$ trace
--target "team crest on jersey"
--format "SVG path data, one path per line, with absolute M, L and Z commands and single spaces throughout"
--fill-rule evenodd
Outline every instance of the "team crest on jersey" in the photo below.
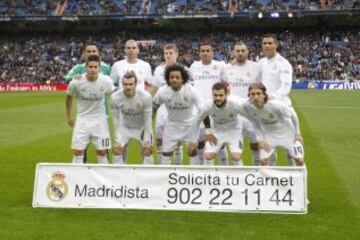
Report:
M 189 100 L 185 95 L 184 100 L 186 102 L 190 101 Z
M 229 117 L 232 118 L 234 117 L 234 114 L 232 113 L 230 113 Z
M 213 67 L 214 70 L 217 70 L 217 66 L 215 64 Z
M 270 119 L 274 118 L 274 115 L 271 113 L 269 113 L 269 117 Z
M 68 186 L 65 180 L 65 174 L 59 171 L 57 171 L 52 174 L 52 179 L 48 184 L 46 190 L 46 194 L 49 199 L 56 202 L 63 200 L 67 195 L 68 191 Z
M 141 103 L 137 103 L 136 106 L 136 108 L 141 109 Z
M 104 86 L 100 86 L 100 90 L 102 93 L 105 89 Z

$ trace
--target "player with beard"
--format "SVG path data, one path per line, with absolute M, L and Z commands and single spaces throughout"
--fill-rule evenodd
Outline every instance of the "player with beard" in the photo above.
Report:
M 228 144 L 229 146 L 233 165 L 243 165 L 242 158 L 242 126 L 241 122 L 242 120 L 239 116 L 240 103 L 245 100 L 231 96 L 228 96 L 228 89 L 224 83 L 219 82 L 213 85 L 212 89 L 213 99 L 207 101 L 202 108 L 196 122 L 195 120 L 194 132 L 205 118 L 209 116 L 212 124 L 211 128 L 207 126 L 205 137 L 206 141 L 205 154 L 205 165 L 213 165 L 213 160 L 216 156 L 219 150 Z M 194 133 L 193 138 L 193 143 L 190 149 L 193 149 L 196 141 L 196 136 Z

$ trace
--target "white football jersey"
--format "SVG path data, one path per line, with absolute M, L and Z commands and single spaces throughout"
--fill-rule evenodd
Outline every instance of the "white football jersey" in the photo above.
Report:
M 170 86 L 164 86 L 159 89 L 154 98 L 153 102 L 156 107 L 160 106 L 161 104 L 165 104 L 166 108 L 168 112 L 168 121 L 177 123 L 182 124 L 191 124 L 194 119 L 196 111 L 197 110 L 201 109 L 202 101 L 200 95 L 194 87 L 189 84 L 184 84 L 179 91 L 173 91 Z
M 289 107 L 282 102 L 278 100 L 270 100 L 263 106 L 265 107 L 259 109 L 252 104 L 248 101 L 242 104 L 240 110 L 243 116 L 247 118 L 253 123 L 256 128 L 257 125 L 257 130 L 260 130 L 265 140 L 277 145 L 281 145 L 285 146 L 293 143 L 295 139 L 295 134 L 300 133 L 298 120 L 296 115 L 294 111 Z
M 114 84 L 119 86 L 123 85 L 121 83 L 122 79 L 126 72 L 130 71 L 134 71 L 137 77 L 137 84 L 138 88 L 144 89 L 145 85 L 145 82 L 149 83 L 153 83 L 153 79 L 152 72 L 150 64 L 140 59 L 138 59 L 136 63 L 130 63 L 125 59 L 124 59 L 114 63 L 111 69 L 110 77 L 113 81 Z
M 224 70 L 224 79 L 229 85 L 231 94 L 242 97 L 243 98 L 247 98 L 248 94 L 248 89 L 251 83 L 260 82 L 261 73 L 259 64 L 253 61 L 247 60 L 242 66 L 237 65 L 227 64 Z
M 72 96 L 77 96 L 77 118 L 87 118 L 106 117 L 105 106 L 105 102 L 106 94 L 113 92 L 115 88 L 110 78 L 107 76 L 100 74 L 99 75 L 98 79 L 94 81 L 90 81 L 86 79 L 86 74 L 83 74 L 79 79 L 75 79 L 70 82 L 67 89 L 67 95 Z
M 288 96 L 291 90 L 293 77 L 293 70 L 291 64 L 283 57 L 277 53 L 273 58 L 269 59 L 265 57 L 260 59 L 259 63 L 261 66 L 261 82 L 265 85 L 268 94 L 285 103 L 286 105 L 291 106 L 291 101 Z
M 200 61 L 196 61 L 191 65 L 190 70 L 191 83 L 198 91 L 201 95 L 202 99 L 207 100 L 212 98 L 212 88 L 215 83 L 222 81 L 224 68 L 226 63 L 219 61 L 213 60 L 209 65 L 205 65 Z
M 118 109 L 121 115 L 117 116 L 119 120 L 119 124 L 131 129 L 151 128 L 152 108 L 152 98 L 150 94 L 145 90 L 137 89 L 135 95 L 130 98 L 125 95 L 123 89 L 120 89 L 112 94 L 110 99 L 111 109 Z
M 246 100 L 238 100 L 234 98 L 228 97 L 226 104 L 222 108 L 217 107 L 212 99 L 208 100 L 204 105 L 201 110 L 199 116 L 199 123 L 205 119 L 208 115 L 212 121 L 212 129 L 217 132 L 239 129 L 241 130 L 242 122 L 241 124 L 242 119 L 237 116 L 241 113 L 239 110 L 241 107 L 241 103 Z
M 161 64 L 163 65 L 160 65 L 155 68 L 154 75 L 153 83 L 152 83 L 155 87 L 159 88 L 165 85 L 167 85 L 166 81 L 164 76 L 165 72 L 166 65 L 165 64 Z

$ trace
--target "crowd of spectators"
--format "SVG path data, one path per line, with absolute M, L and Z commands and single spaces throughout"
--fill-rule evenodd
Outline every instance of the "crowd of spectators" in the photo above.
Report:
M 214 1 L 204 0 L 56 0 L 4 0 L 0 2 L 0 16 L 23 16 L 29 15 L 33 16 L 63 15 L 67 16 L 82 15 L 97 15 L 120 14 L 186 14 L 202 13 L 235 12 L 246 12 L 251 10 L 256 11 L 289 10 L 293 9 L 322 10 L 335 9 L 339 10 L 344 9 L 360 8 L 360 0 L 218 0 Z
M 250 50 L 250 59 L 256 61 L 262 57 L 260 42 L 262 33 L 248 32 L 223 32 L 203 33 L 186 31 L 188 32 L 175 32 L 171 34 L 159 32 L 154 33 L 134 32 L 130 33 L 124 32 L 114 35 L 90 36 L 86 35 L 76 36 L 32 36 L 12 38 L 4 36 L 0 37 L 0 82 L 44 82 L 49 80 L 54 83 L 61 83 L 65 74 L 76 64 L 82 62 L 81 52 L 86 41 L 95 41 L 101 48 L 102 60 L 111 65 L 116 61 L 124 57 L 123 47 L 126 40 L 132 38 L 140 41 L 141 52 L 139 57 L 150 63 L 153 69 L 163 61 L 162 47 L 168 43 L 176 43 L 180 51 L 179 61 L 183 64 L 189 66 L 194 60 L 198 60 L 198 52 L 199 44 L 204 37 L 209 38 L 214 46 L 216 59 L 227 61 L 232 58 L 232 49 L 235 42 L 240 40 L 245 42 Z M 290 61 L 294 69 L 294 79 L 306 81 L 313 80 L 345 80 L 349 81 L 360 80 L 360 30 L 351 30 L 322 32 L 318 31 L 289 31 L 279 32 L 280 47 L 279 52 Z

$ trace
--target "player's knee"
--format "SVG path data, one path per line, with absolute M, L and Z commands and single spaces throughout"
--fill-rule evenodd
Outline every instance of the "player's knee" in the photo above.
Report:
M 204 149 L 205 145 L 205 141 L 202 141 L 198 143 L 198 149 Z
M 122 148 L 114 148 L 113 150 L 113 154 L 116 155 L 121 155 L 123 153 Z
M 152 153 L 152 149 L 148 147 L 144 147 L 143 150 L 144 157 L 145 156 L 150 156 Z
M 158 147 L 163 145 L 163 143 L 162 139 L 156 139 L 156 143 Z
M 123 149 L 121 145 L 120 144 L 116 144 L 116 142 L 113 147 L 113 154 L 116 155 L 121 155 L 123 153 Z
M 215 158 L 215 154 L 213 153 L 205 153 L 204 155 L 206 160 L 211 160 Z
M 84 155 L 84 150 L 82 150 L 74 149 L 73 151 L 75 156 L 80 156 Z
M 174 152 L 163 152 L 163 154 L 162 152 L 163 156 L 167 157 L 171 157 L 173 153 Z
M 296 166 L 303 166 L 304 164 L 304 159 L 302 158 L 296 158 L 295 160 L 294 158 Z
M 261 159 L 261 166 L 269 166 L 270 162 L 270 158 L 265 158 L 267 159 Z
M 196 149 L 191 152 L 188 151 L 188 155 L 191 157 L 194 157 L 198 155 L 198 151 Z
M 257 143 L 250 143 L 250 147 L 252 151 L 258 151 L 259 149 L 259 144 Z
M 232 160 L 239 161 L 242 159 L 242 154 L 240 153 L 231 153 Z
M 106 156 L 107 152 L 105 149 L 101 149 L 103 150 L 97 150 L 97 155 L 100 156 Z

